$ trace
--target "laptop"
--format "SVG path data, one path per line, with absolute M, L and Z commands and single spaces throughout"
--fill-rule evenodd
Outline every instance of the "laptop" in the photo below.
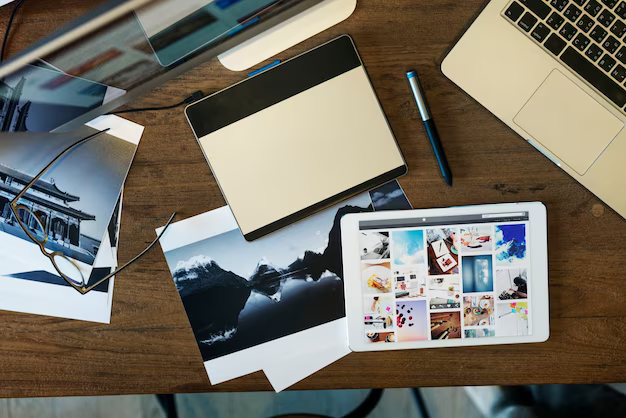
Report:
M 626 218 L 626 131 L 624 127 L 626 115 L 626 0 L 492 0 L 450 52 L 442 64 L 444 74 L 570 175 L 595 194 L 622 216 Z

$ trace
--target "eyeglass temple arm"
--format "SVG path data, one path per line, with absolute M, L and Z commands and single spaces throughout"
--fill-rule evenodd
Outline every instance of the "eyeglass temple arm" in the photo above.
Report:
M 84 138 L 67 147 L 67 148 L 55 157 L 38 175 L 33 178 L 29 184 L 25 186 L 19 194 L 15 197 L 11 203 L 13 204 L 19 201 L 24 195 L 43 175 L 43 174 L 61 158 L 66 154 L 76 147 L 91 139 L 92 139 L 110 130 L 110 128 L 106 128 L 106 129 L 99 131 Z
M 158 242 L 169 226 L 172 222 L 176 215 L 175 211 L 171 216 L 161 232 L 153 242 L 140 253 L 122 266 L 117 269 L 113 272 L 109 274 L 92 285 L 88 287 L 84 288 L 83 293 L 85 293 L 91 290 L 103 282 L 109 279 L 124 270 L 148 252 Z

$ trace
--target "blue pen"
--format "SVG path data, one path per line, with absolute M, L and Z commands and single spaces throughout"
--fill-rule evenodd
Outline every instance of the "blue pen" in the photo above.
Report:
M 438 132 L 435 125 L 421 85 L 418 78 L 417 72 L 413 70 L 406 73 L 413 92 L 416 102 L 432 147 L 441 172 L 442 176 L 448 185 L 452 186 L 452 174 L 449 167 Z

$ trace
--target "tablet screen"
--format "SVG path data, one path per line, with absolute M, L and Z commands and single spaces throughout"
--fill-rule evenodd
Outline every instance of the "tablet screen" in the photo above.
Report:
M 424 218 L 367 220 L 359 221 L 359 238 L 361 265 L 361 284 L 363 295 L 364 341 L 369 344 L 386 343 L 397 344 L 416 341 L 526 336 L 531 335 L 531 302 L 532 283 L 529 246 L 529 212 L 492 213 Z

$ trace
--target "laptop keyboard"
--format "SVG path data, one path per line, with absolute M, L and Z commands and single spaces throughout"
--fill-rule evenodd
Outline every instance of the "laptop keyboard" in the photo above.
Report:
M 502 14 L 507 20 L 598 91 L 623 112 L 626 113 L 626 1 L 618 0 L 514 0 L 507 5 Z

